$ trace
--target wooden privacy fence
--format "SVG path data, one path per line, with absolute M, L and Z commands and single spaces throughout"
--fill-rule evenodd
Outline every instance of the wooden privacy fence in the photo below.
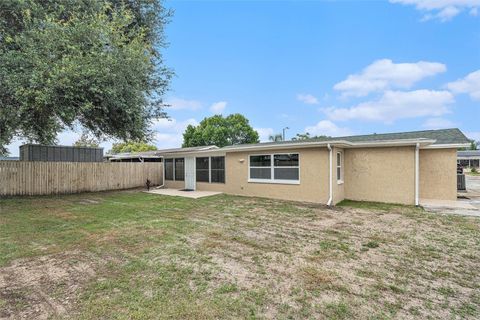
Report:
M 162 163 L 155 162 L 147 163 L 110 163 L 99 162 L 95 163 L 75 162 L 34 162 L 12 161 L 0 161 L 0 196 L 21 195 L 37 195 L 60 194 L 125 189 L 144 186 L 148 178 L 155 186 L 163 183 L 163 168 Z

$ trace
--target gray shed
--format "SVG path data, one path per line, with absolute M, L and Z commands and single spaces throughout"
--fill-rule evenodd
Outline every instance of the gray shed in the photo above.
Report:
M 37 161 L 60 162 L 103 162 L 103 148 L 80 147 L 70 146 L 52 146 L 32 144 L 26 144 L 21 146 L 20 147 L 20 161 Z

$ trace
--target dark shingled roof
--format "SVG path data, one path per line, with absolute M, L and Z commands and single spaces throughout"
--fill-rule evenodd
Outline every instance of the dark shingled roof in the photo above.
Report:
M 331 138 L 333 139 L 346 140 L 352 142 L 358 142 L 381 141 L 389 140 L 408 139 L 418 139 L 422 138 L 436 140 L 435 144 L 456 144 L 469 143 L 468 139 L 457 127 L 452 129 L 429 130 L 421 131 L 404 132 L 394 133 L 377 134 L 365 135 L 351 136 Z
M 450 129 L 430 130 L 406 132 L 360 135 L 353 136 L 333 137 L 293 141 L 298 143 L 320 141 L 336 141 L 343 140 L 351 142 L 363 142 L 384 141 L 408 139 L 427 139 L 436 140 L 435 145 L 442 144 L 465 144 L 470 142 L 466 136 L 457 128 Z M 279 145 L 292 143 L 292 141 L 280 141 L 282 142 L 270 142 L 255 144 L 258 146 Z M 222 148 L 225 149 L 234 148 L 244 146 L 253 146 L 251 145 L 235 145 Z

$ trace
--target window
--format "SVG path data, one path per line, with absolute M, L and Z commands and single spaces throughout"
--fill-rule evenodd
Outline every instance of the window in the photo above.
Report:
M 225 183 L 225 157 L 221 156 L 222 157 L 211 157 L 211 182 L 214 183 Z
M 470 167 L 472 167 L 479 168 L 480 162 L 480 160 L 478 159 L 474 159 L 470 160 Z
M 341 183 L 343 181 L 342 170 L 342 154 L 341 152 L 337 152 L 336 167 L 337 178 L 337 182 Z
M 250 156 L 250 179 L 266 179 L 270 180 L 271 178 L 271 155 L 257 155 L 255 156 Z
M 178 181 L 184 181 L 184 158 L 176 158 L 174 159 L 175 167 L 174 174 L 175 176 L 175 180 Z
M 254 155 L 250 156 L 249 169 L 249 180 L 253 182 L 291 183 L 299 183 L 299 154 L 273 154 L 271 155 Z
M 174 175 L 173 172 L 173 159 L 165 159 L 164 163 L 165 169 L 165 180 L 173 180 Z
M 274 156 L 274 180 L 294 180 L 299 181 L 299 154 L 279 154 Z
M 201 182 L 210 182 L 209 169 L 209 158 L 207 157 L 203 157 L 199 158 L 196 158 L 196 181 Z

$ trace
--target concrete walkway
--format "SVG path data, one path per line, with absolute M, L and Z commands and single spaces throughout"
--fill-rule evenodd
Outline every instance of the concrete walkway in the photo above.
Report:
M 221 194 L 221 192 L 205 191 L 184 191 L 176 189 L 169 189 L 166 188 L 162 189 L 153 189 L 149 191 L 145 191 L 145 192 L 153 194 L 165 195 L 170 196 L 177 196 L 196 199 L 204 197 L 216 195 Z
M 452 214 L 468 216 L 473 216 L 480 217 L 480 209 L 472 204 L 471 200 L 461 199 L 456 201 L 440 200 L 420 199 L 420 205 L 426 210 L 430 212 L 440 213 L 447 214 Z
M 480 176 L 472 176 L 466 175 L 466 180 L 467 192 L 459 192 L 460 198 L 456 201 L 432 200 L 420 199 L 420 204 L 428 211 L 449 214 L 455 214 L 459 215 L 480 217 Z

